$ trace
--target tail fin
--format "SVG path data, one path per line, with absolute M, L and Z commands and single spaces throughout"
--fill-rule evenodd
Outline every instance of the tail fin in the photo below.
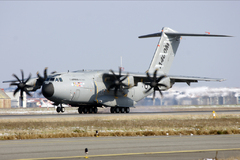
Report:
M 169 71 L 172 64 L 174 58 L 176 54 L 180 41 L 181 36 L 199 36 L 218 37 L 231 37 L 227 35 L 221 35 L 201 34 L 193 34 L 179 33 L 167 27 L 162 28 L 162 32 L 141 36 L 138 38 L 160 37 L 159 43 L 158 44 L 154 55 L 152 61 L 148 70 L 148 72 L 152 73 L 157 69 L 163 74 L 167 74 Z

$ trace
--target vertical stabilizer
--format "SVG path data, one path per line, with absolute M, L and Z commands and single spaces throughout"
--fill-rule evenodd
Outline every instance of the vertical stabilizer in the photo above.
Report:
M 174 36 L 165 34 L 165 32 L 170 33 L 177 33 L 177 32 L 169 28 L 165 27 L 162 30 L 162 32 L 148 35 L 138 37 L 141 38 L 156 37 L 160 37 L 159 43 L 158 44 L 154 55 L 152 61 L 148 70 L 149 73 L 153 73 L 157 68 L 159 72 L 163 74 L 167 74 L 169 71 L 172 64 L 174 58 L 176 54 L 177 49 L 180 42 L 180 36 L 172 35 Z
M 181 36 L 187 36 L 206 37 L 232 37 L 228 35 L 203 34 L 198 34 L 184 33 L 180 33 L 173 30 L 167 27 L 164 27 L 160 33 L 157 33 L 141 36 L 138 38 L 160 37 L 159 43 L 158 44 L 154 55 L 152 61 L 148 70 L 149 73 L 154 73 L 154 72 L 157 68 L 158 70 L 161 74 L 168 74 L 174 58 L 176 54 L 178 46 L 179 46 Z

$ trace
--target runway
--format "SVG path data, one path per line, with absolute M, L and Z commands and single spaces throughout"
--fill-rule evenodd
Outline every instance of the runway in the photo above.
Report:
M 190 160 L 206 158 L 214 158 L 217 150 L 218 152 L 217 158 L 226 158 L 234 156 L 240 156 L 240 135 L 223 135 L 213 136 L 154 136 L 146 137 L 142 136 L 138 137 L 91 137 L 73 138 L 51 139 L 18 140 L 1 141 L 0 146 L 0 160 L 19 159 L 26 159 L 24 160 L 36 159 L 71 160 L 82 159 L 86 156 L 84 151 L 87 147 L 89 152 L 87 156 L 91 159 L 97 160 L 104 159 L 114 159 L 118 160 L 123 159 L 139 160 L 160 159 L 174 160 L 179 159 Z
M 151 111 L 147 112 L 139 112 L 135 111 L 125 114 L 127 113 L 121 114 L 123 113 L 116 113 L 112 114 L 110 113 L 102 112 L 95 114 L 87 114 L 69 113 L 62 113 L 58 114 L 54 112 L 54 114 L 20 114 L 4 115 L 0 115 L 0 119 L 11 119 L 30 118 L 56 118 L 63 117 L 61 118 L 76 117 L 94 117 L 113 116 L 118 116 L 125 115 L 123 116 L 142 115 L 208 115 L 206 114 L 211 115 L 212 113 L 212 111 L 207 110 L 203 111 L 205 110 L 201 111 L 171 111 L 155 112 Z M 216 113 L 219 114 L 240 114 L 240 109 L 237 109 L 233 110 L 217 110 Z

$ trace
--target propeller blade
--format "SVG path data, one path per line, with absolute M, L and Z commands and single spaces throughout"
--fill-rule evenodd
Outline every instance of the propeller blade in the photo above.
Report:
M 17 77 L 14 73 L 13 75 L 17 80 L 19 82 L 13 82 L 9 85 L 11 86 L 14 85 L 12 86 L 17 86 L 17 87 L 14 92 L 13 95 L 15 96 L 17 92 L 21 91 L 20 92 L 20 97 L 23 101 L 23 92 L 26 92 L 27 95 L 31 96 L 31 95 L 27 89 L 27 88 L 32 87 L 34 86 L 32 86 L 27 84 L 27 83 L 31 78 L 31 72 L 28 77 L 24 82 L 24 73 L 22 69 L 21 72 L 22 80 L 19 79 L 18 76 Z
M 155 89 L 153 93 L 153 98 L 151 99 L 155 99 Z
M 21 71 L 22 79 L 22 83 L 24 80 L 24 74 L 22 69 Z
M 160 86 L 161 88 L 161 86 L 165 87 L 169 87 L 167 85 L 163 84 L 158 84 L 158 86 Z
M 10 84 L 10 86 L 14 85 L 18 85 L 19 84 L 14 82 Z
M 118 79 L 115 74 L 113 70 L 110 70 L 110 73 L 111 71 L 115 79 Z
M 157 78 L 156 80 L 157 70 L 157 68 L 154 72 L 153 82 L 154 80 L 156 83 Z
M 153 74 L 153 77 L 150 76 L 148 72 L 146 74 L 149 81 L 150 82 L 146 82 L 143 84 L 148 85 L 151 87 L 146 91 L 144 92 L 147 93 L 153 88 L 153 97 L 152 99 L 156 98 L 155 97 L 155 91 L 157 91 L 157 89 L 162 97 L 163 97 L 163 95 L 161 90 L 162 89 L 158 88 L 162 86 L 167 88 L 168 86 L 164 84 L 160 83 L 159 83 L 162 79 L 166 77 L 167 76 L 163 75 L 158 78 L 157 77 L 157 73 L 158 69 L 156 69 Z
M 32 97 L 32 96 L 26 88 L 22 89 L 26 92 L 26 94 Z
M 154 87 L 150 87 L 147 91 L 144 92 L 147 93 Z
M 120 82 L 124 81 L 128 76 L 128 74 L 121 80 L 120 81 Z
M 22 101 L 23 99 L 23 90 L 20 91 L 20 97 Z
M 30 73 L 28 78 L 27 79 L 24 83 L 26 84 L 29 80 L 31 77 L 31 73 Z
M 164 75 L 162 76 L 160 76 L 157 80 L 157 82 L 160 82 L 163 78 L 167 77 Z
M 113 82 L 107 89 L 108 90 L 112 89 L 110 88 L 115 88 L 114 91 L 114 96 L 117 97 L 117 92 L 119 91 L 123 93 L 121 94 L 124 94 L 123 89 L 123 87 L 127 87 L 127 85 L 122 82 L 129 76 L 128 72 L 123 78 L 122 75 L 122 71 L 120 67 L 119 68 L 119 75 L 116 75 L 113 70 L 110 70 L 111 74 L 112 73 L 115 80 Z
M 48 76 L 47 75 L 47 68 L 48 70 L 47 66 L 44 70 L 44 80 L 46 80 Z
M 117 93 L 118 89 L 119 88 L 115 87 L 114 94 L 115 97 L 117 97 Z
M 13 75 L 20 83 L 21 81 L 14 73 Z
M 159 92 L 161 96 L 162 98 L 163 96 L 163 95 L 160 89 L 159 88 Z
M 116 84 L 112 84 L 106 89 L 108 90 L 112 89 L 115 85 Z
M 153 81 L 152 80 L 148 72 L 146 73 L 147 75 L 147 77 L 149 81 Z
M 39 73 L 40 72 L 37 72 L 37 76 L 38 78 L 42 78 Z
M 13 94 L 15 97 L 15 95 L 20 89 L 21 88 L 17 88 L 14 92 Z
M 38 78 L 43 79 L 41 80 L 45 80 L 48 76 L 47 75 L 47 66 L 44 70 L 44 77 L 42 77 L 39 73 L 38 71 L 37 74 Z

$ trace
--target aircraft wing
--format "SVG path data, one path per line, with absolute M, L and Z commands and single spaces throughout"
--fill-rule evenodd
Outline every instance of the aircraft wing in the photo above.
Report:
M 226 80 L 224 79 L 218 78 L 214 78 L 200 77 L 184 76 L 173 76 L 169 75 L 168 77 L 169 77 L 172 83 L 173 84 L 177 82 L 185 82 L 189 85 L 191 85 L 189 84 L 193 82 L 204 81 L 216 81 L 220 82 Z
M 186 76 L 181 76 L 169 75 L 165 75 L 169 78 L 170 78 L 172 84 L 177 83 L 181 83 L 183 82 L 188 84 L 189 86 L 191 82 L 192 83 L 196 82 L 195 83 L 199 81 L 216 81 L 218 82 L 225 81 L 225 79 L 219 78 L 212 78 L 202 77 Z M 146 75 L 147 74 L 139 73 L 131 73 L 130 76 L 131 74 L 134 78 L 135 84 L 137 84 L 137 82 L 147 82 L 149 81 Z M 162 75 L 157 75 L 157 77 L 161 76 Z

